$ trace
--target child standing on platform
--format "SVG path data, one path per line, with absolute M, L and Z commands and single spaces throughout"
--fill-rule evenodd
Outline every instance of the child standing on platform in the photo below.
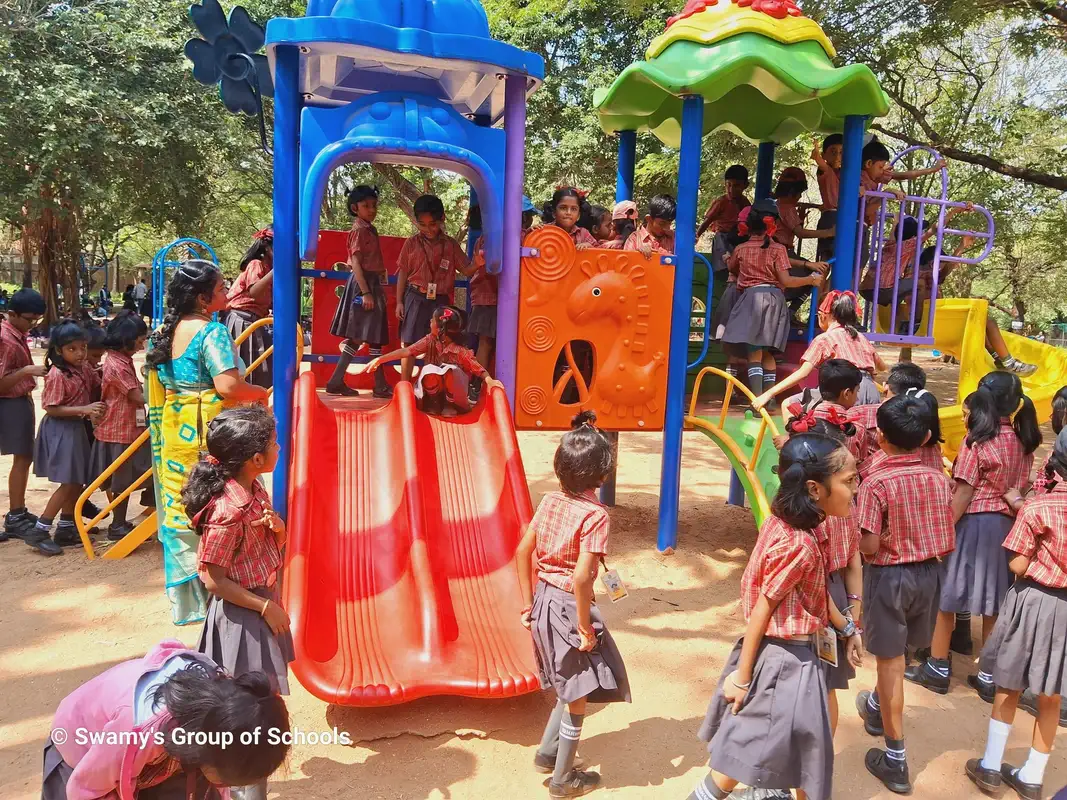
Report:
M 572 187 L 563 186 L 557 188 L 549 202 L 545 203 L 542 216 L 545 225 L 555 225 L 570 235 L 577 249 L 586 249 L 598 246 L 598 242 L 588 230 L 578 223 L 581 219 L 588 216 L 589 207 L 585 200 L 585 194 Z
M 966 762 L 966 773 L 983 792 L 998 794 L 1005 783 L 1025 800 L 1040 800 L 1043 795 L 1043 778 L 1061 714 L 1061 698 L 1067 687 L 1067 494 L 1067 432 L 1059 432 L 1049 464 L 1053 472 L 1049 490 L 1026 503 L 1003 544 L 1016 579 L 1004 598 L 1001 612 L 983 651 L 983 659 L 991 664 L 990 673 L 996 688 L 984 757 Z M 1036 714 L 1031 747 L 1026 762 L 1018 769 L 1002 761 L 1018 702 L 1025 689 L 1036 696 Z
M 712 269 L 717 273 L 725 272 L 726 282 L 723 292 L 714 308 L 710 321 L 711 332 L 714 340 L 719 341 L 725 332 L 725 323 L 729 320 L 730 313 L 740 294 L 737 285 L 737 274 L 728 268 L 728 261 L 736 246 L 749 238 L 739 233 L 739 227 L 743 224 L 747 227 L 747 219 L 752 207 L 748 206 L 740 212 L 737 225 L 727 233 L 715 233 L 712 255 Z M 739 355 L 726 349 L 727 363 L 725 371 L 730 375 L 743 381 L 747 378 L 747 354 Z M 721 280 L 721 276 L 717 274 L 715 280 Z
M 870 748 L 865 757 L 866 769 L 895 793 L 911 792 L 903 725 L 905 654 L 908 647 L 925 647 L 930 643 L 936 615 L 936 604 L 941 586 L 941 557 L 955 549 L 955 537 L 951 516 L 952 488 L 946 474 L 922 464 L 917 450 L 931 437 L 924 404 L 910 397 L 897 395 L 879 406 L 877 417 L 881 448 L 887 457 L 882 467 L 862 482 L 857 499 L 856 515 L 861 533 L 860 550 L 868 561 L 863 588 L 866 650 L 877 658 L 877 691 L 861 691 L 855 700 L 867 734 L 885 737 L 886 749 Z
M 956 550 L 946 560 L 937 621 L 928 661 L 909 668 L 906 678 L 942 695 L 948 693 L 950 672 L 949 649 L 957 612 L 983 615 L 983 641 L 988 638 L 1006 593 L 1014 579 L 1003 544 L 1014 523 L 1014 509 L 1006 497 L 1013 490 L 1024 492 L 1032 466 L 1034 452 L 1042 441 L 1033 404 L 1023 393 L 1019 377 L 1009 372 L 994 372 L 985 376 L 968 402 L 967 435 L 952 467 L 956 486 L 951 505 L 956 526 Z M 977 682 L 991 685 L 988 674 L 980 671 Z
M 597 247 L 606 247 L 614 236 L 612 213 L 604 207 L 597 205 L 590 205 L 588 211 L 587 218 L 582 220 L 581 224 L 587 229 L 598 242 Z
M 653 197 L 650 202 L 644 224 L 633 232 L 627 239 L 623 249 L 641 252 L 647 260 L 653 254 L 672 255 L 675 249 L 675 237 L 673 226 L 676 215 L 676 204 L 674 198 L 664 193 Z
M 480 378 L 488 387 L 503 385 L 493 380 L 472 351 L 460 344 L 457 340 L 463 330 L 463 315 L 457 308 L 437 308 L 433 313 L 429 334 L 411 345 L 375 358 L 368 367 L 377 369 L 380 364 L 399 358 L 412 359 L 421 355 L 424 361 L 415 386 L 415 394 L 423 411 L 437 414 L 446 413 L 450 410 L 463 412 L 470 409 L 469 386 L 471 378 Z
M 828 358 L 840 358 L 852 362 L 862 373 L 862 382 L 855 405 L 878 404 L 882 399 L 873 377 L 876 372 L 886 371 L 887 366 L 869 341 L 858 329 L 860 325 L 857 300 L 854 292 L 833 290 L 827 293 L 819 303 L 817 321 L 822 332 L 812 340 L 802 357 L 799 369 L 768 392 L 759 396 L 754 404 L 755 408 L 762 408 L 772 402 L 773 397 L 801 384 L 813 370 L 817 370 Z
M 4 519 L 4 530 L 0 534 L 0 541 L 5 541 L 10 537 L 33 537 L 37 517 L 28 511 L 26 505 L 26 488 L 34 450 L 35 412 L 32 394 L 36 386 L 36 378 L 46 376 L 47 367 L 34 364 L 26 337 L 45 312 L 45 300 L 35 289 L 20 289 L 8 301 L 6 316 L 0 324 L 0 454 L 13 456 L 8 476 L 9 509 Z
M 777 224 L 777 210 L 772 201 L 760 201 L 754 206 L 745 223 L 740 223 L 739 232 L 750 237 L 735 248 L 729 259 L 728 265 L 731 272 L 736 274 L 739 297 L 729 313 L 722 339 L 733 356 L 748 358 L 748 385 L 753 394 L 758 396 L 772 387 L 776 380 L 776 366 L 774 355 L 784 351 L 789 331 L 789 318 L 783 290 L 800 286 L 818 286 L 822 282 L 818 273 L 801 278 L 790 275 L 788 255 L 784 246 L 772 240 Z
M 615 468 L 615 450 L 605 434 L 595 427 L 595 414 L 583 411 L 572 421 L 572 430 L 563 436 L 554 457 L 554 470 L 562 490 L 545 494 L 515 554 L 523 600 L 522 624 L 531 630 L 544 688 L 551 687 L 558 697 L 534 760 L 535 770 L 553 775 L 549 784 L 549 797 L 578 797 L 593 791 L 600 783 L 599 773 L 580 771 L 576 755 L 587 703 L 630 702 L 630 693 L 625 665 L 594 599 L 593 583 L 608 551 L 610 523 L 606 509 L 597 501 L 595 492 Z M 537 583 L 534 587 L 532 557 L 536 557 Z
M 373 224 L 377 216 L 378 192 L 374 187 L 362 185 L 354 188 L 348 195 L 349 212 L 355 217 L 348 238 L 348 266 L 351 271 L 331 326 L 331 334 L 344 338 L 339 361 L 326 387 L 327 394 L 357 396 L 358 392 L 347 385 L 345 378 L 349 365 L 365 342 L 369 345 L 372 357 L 381 354 L 381 347 L 388 343 L 389 338 L 385 290 L 388 280 L 377 232 Z M 390 398 L 392 393 L 382 370 L 373 372 L 375 385 L 373 395 L 380 398 Z
M 796 789 L 800 800 L 829 800 L 831 793 L 834 754 L 827 698 L 826 669 L 818 654 L 817 637 L 829 623 L 826 562 L 818 535 L 827 516 L 849 516 L 856 475 L 854 459 L 836 438 L 808 433 L 791 436 L 781 451 L 779 464 L 780 488 L 772 504 L 772 515 L 764 522 L 742 578 L 741 605 L 748 627 L 728 658 L 698 736 L 708 743 L 711 771 L 688 798 L 692 800 L 724 800 L 739 783 L 763 789 Z
M 58 555 L 62 546 L 75 546 L 81 543 L 74 522 L 74 506 L 83 488 L 92 478 L 90 471 L 90 446 L 88 428 L 90 420 L 99 421 L 105 410 L 103 402 L 92 402 L 92 394 L 98 387 L 96 374 L 87 361 L 88 333 L 77 323 L 68 319 L 62 321 L 53 329 L 45 362 L 48 368 L 42 400 L 46 415 L 37 433 L 34 452 L 34 471 L 36 475 L 58 484 L 36 524 L 33 539 L 24 537 L 26 542 L 45 555 Z M 53 541 L 49 538 L 53 521 L 58 512 L 60 516 Z
M 256 232 L 253 236 L 253 242 L 239 264 L 239 273 L 227 292 L 227 310 L 224 316 L 224 321 L 231 336 L 235 341 L 248 328 L 260 320 L 270 316 L 273 284 L 273 228 L 267 227 Z M 245 364 L 251 364 L 272 345 L 272 338 L 269 330 L 263 325 L 248 335 L 238 348 L 238 354 Z M 246 379 L 249 383 L 269 389 L 273 384 L 272 355 L 268 357 L 253 370 L 246 373 Z
M 603 248 L 622 250 L 630 235 L 636 230 L 636 223 L 638 216 L 638 209 L 636 203 L 631 200 L 617 202 L 612 211 L 613 237 L 608 241 L 602 241 L 599 246 Z
M 105 407 L 104 415 L 95 427 L 91 458 L 91 474 L 99 477 L 147 428 L 144 387 L 133 361 L 133 356 L 144 348 L 148 330 L 141 316 L 123 311 L 108 324 L 105 342 L 108 352 L 104 360 L 102 376 L 102 400 Z M 151 444 L 146 440 L 132 457 L 127 459 L 100 488 L 118 496 L 151 467 Z M 109 540 L 118 541 L 135 528 L 127 520 L 128 498 L 114 507 L 112 522 L 107 532 Z M 153 483 L 150 477 L 142 487 L 141 501 L 146 507 L 155 505 Z
M 817 230 L 835 229 L 840 187 L 840 172 L 843 153 L 843 136 L 839 134 L 830 134 L 823 140 L 820 148 L 819 141 L 815 140 L 811 156 L 818 168 L 817 179 L 821 196 L 821 214 L 817 224 Z M 825 262 L 834 257 L 834 236 L 817 239 L 817 260 Z
M 423 195 L 414 202 L 414 212 L 419 233 L 406 240 L 397 259 L 398 270 L 396 315 L 401 322 L 400 339 L 405 349 L 430 333 L 430 320 L 437 309 L 450 306 L 457 272 L 465 271 L 468 266 L 466 255 L 458 242 L 444 231 L 445 213 L 442 201 L 434 195 Z M 402 362 L 402 379 L 410 382 L 413 369 L 413 360 L 409 357 Z
M 736 227 L 741 212 L 752 204 L 744 194 L 749 184 L 748 170 L 742 165 L 736 164 L 729 167 L 724 174 L 724 194 L 716 198 L 709 207 L 696 233 L 697 241 L 709 228 L 714 234 L 727 233 Z

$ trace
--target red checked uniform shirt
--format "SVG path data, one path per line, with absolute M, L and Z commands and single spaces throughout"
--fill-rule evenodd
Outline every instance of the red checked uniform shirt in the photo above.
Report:
M 878 276 L 880 289 L 893 288 L 898 271 L 897 242 L 894 234 L 885 245 L 882 253 Z M 903 276 L 909 274 L 913 265 L 919 241 L 918 236 L 902 241 L 899 262 L 899 274 Z M 876 271 L 873 257 L 871 263 L 866 270 L 860 286 L 864 289 L 873 289 Z M 901 290 L 898 297 L 901 302 L 910 296 L 910 290 Z
M 710 225 L 710 229 L 715 233 L 723 233 L 731 231 L 737 224 L 740 212 L 751 204 L 747 198 L 743 197 L 735 201 L 726 194 L 715 199 L 705 214 L 704 221 Z
M 865 480 L 870 475 L 886 465 L 886 460 L 891 457 L 877 445 L 877 429 L 874 430 L 873 451 L 859 466 L 858 470 L 861 480 Z M 918 450 L 920 461 L 923 465 L 944 473 L 944 460 L 940 445 L 936 444 L 922 446 Z M 872 441 L 869 431 L 868 433 L 868 442 Z
M 374 273 L 379 280 L 381 275 L 386 272 L 378 234 L 374 225 L 356 216 L 347 238 L 347 248 L 350 265 L 353 261 L 357 261 L 363 273 Z
M 881 468 L 871 475 L 861 484 L 858 494 L 855 515 L 862 533 L 879 535 L 880 541 L 879 549 L 869 562 L 881 566 L 920 562 L 943 556 L 955 549 L 955 533 L 951 509 L 952 483 L 944 473 L 922 465 L 917 452 L 902 455 L 888 456 Z
M 773 238 L 790 250 L 794 249 L 796 241 L 796 231 L 804 227 L 796 204 L 778 201 L 778 208 L 780 221 Z
M 849 410 L 838 404 L 823 400 L 813 408 L 813 414 L 816 419 L 821 419 L 837 425 L 841 420 L 852 420 L 849 414 Z M 851 421 L 856 430 L 851 436 L 847 437 L 846 446 L 859 463 L 869 455 L 867 432 L 859 422 Z
M 1002 418 L 998 432 L 992 440 L 971 446 L 964 438 L 952 470 L 953 478 L 965 482 L 975 489 L 966 514 L 993 512 L 1013 516 L 1013 512 L 1002 496 L 1013 487 L 1021 491 L 1026 485 L 1033 462 L 1033 454 L 1027 455 L 1008 418 Z
M 597 500 L 592 490 L 575 497 L 559 491 L 545 494 L 530 524 L 536 535 L 536 564 L 540 579 L 567 592 L 574 592 L 573 573 L 581 553 L 591 553 L 601 556 L 606 555 L 610 528 L 609 518 L 606 510 Z
M 16 371 L 33 363 L 31 353 L 27 343 L 25 335 L 18 331 L 11 323 L 4 319 L 0 324 L 0 377 L 5 377 Z M 25 377 L 17 382 L 12 386 L 0 393 L 0 397 L 7 398 L 18 398 L 31 394 L 36 386 L 36 379 L 32 377 Z
M 128 396 L 131 391 L 142 388 L 142 383 L 136 371 L 132 358 L 127 354 L 115 351 L 109 351 L 103 361 L 102 399 L 106 406 L 105 416 L 94 428 L 95 439 L 105 442 L 129 444 L 144 432 L 145 426 L 137 424 L 137 412 L 144 407 L 130 401 Z
M 653 253 L 673 255 L 675 247 L 675 235 L 673 231 L 661 237 L 654 236 L 643 226 L 637 229 L 627 239 L 623 249 L 629 251 L 639 251 L 646 246 L 650 248 Z
M 801 358 L 802 362 L 810 363 L 816 370 L 827 360 L 834 358 L 844 359 L 855 365 L 858 369 L 873 375 L 876 361 L 874 347 L 862 333 L 858 333 L 854 339 L 845 327 L 836 322 L 832 322 L 827 330 L 814 338 Z
M 1003 545 L 1005 549 L 1031 559 L 1025 577 L 1047 587 L 1055 589 L 1067 589 L 1067 483 L 1058 482 L 1051 491 L 1026 503 Z
M 570 231 L 565 231 L 572 239 L 575 245 L 587 244 L 591 247 L 599 247 L 600 243 L 587 229 L 576 224 Z M 554 223 L 548 223 L 556 227 L 562 227 Z
M 742 578 L 741 599 L 744 616 L 748 620 L 761 594 L 777 605 L 766 630 L 766 636 L 782 638 L 797 637 L 815 633 L 828 624 L 827 571 L 822 548 L 817 538 L 822 532 L 817 528 L 815 532 L 794 528 L 774 515 L 765 520 Z
M 235 480 L 229 479 L 223 490 L 194 520 L 201 533 L 199 548 L 199 574 L 206 574 L 206 564 L 212 564 L 225 568 L 229 579 L 248 589 L 273 586 L 282 560 L 272 529 L 269 524 L 258 524 L 272 507 L 266 490 L 256 481 L 249 492 Z
M 451 237 L 443 234 L 432 240 L 418 234 L 406 240 L 397 259 L 398 270 L 406 272 L 408 285 L 416 287 L 423 293 L 427 292 L 430 283 L 435 283 L 437 295 L 451 297 L 454 287 L 457 269 L 465 269 L 468 264 L 465 254 L 459 244 Z
M 1047 475 L 1047 469 L 1051 456 L 1049 456 L 1038 470 L 1034 474 L 1032 482 L 1032 489 L 1034 494 L 1039 496 L 1047 491 L 1051 482 Z M 1055 480 L 1059 480 L 1057 475 Z
M 228 301 L 227 305 L 230 310 L 243 311 L 253 314 L 258 318 L 266 317 L 269 313 L 271 304 L 271 296 L 270 292 L 260 299 L 254 298 L 251 293 L 251 288 L 258 282 L 271 272 L 271 267 L 261 260 L 256 259 L 248 263 L 245 268 L 238 276 L 231 286 L 227 294 Z
M 470 297 L 472 306 L 497 306 L 498 294 L 498 276 L 487 273 L 485 265 L 470 277 Z M 484 236 L 478 239 L 475 245 L 475 253 L 484 250 Z M 523 231 L 523 240 L 528 231 Z
M 837 209 L 839 200 L 840 177 L 838 172 L 831 168 L 820 171 L 817 178 L 820 189 L 823 210 L 830 210 Z
M 452 341 L 444 340 L 435 340 L 431 333 L 412 345 L 408 349 L 412 356 L 426 356 L 426 362 L 437 366 L 446 365 L 455 365 L 464 371 L 468 376 L 487 377 L 488 373 L 482 365 L 478 362 L 474 353 L 469 349 Z
M 741 243 L 735 248 L 728 261 L 730 272 L 736 272 L 738 276 L 737 283 L 740 290 L 763 284 L 782 287 L 778 271 L 788 271 L 789 265 L 788 254 L 785 247 L 772 240 L 768 247 L 764 248 L 762 239 L 750 240 Z
M 859 550 L 860 531 L 854 512 L 848 517 L 828 516 L 820 525 L 816 535 L 822 549 L 828 574 L 844 569 Z
M 92 402 L 92 392 L 99 387 L 99 378 L 88 362 L 84 362 L 80 368 L 70 368 L 69 372 L 64 372 L 54 365 L 45 377 L 45 386 L 42 395 L 42 406 L 46 408 L 51 407 L 66 407 L 85 406 Z

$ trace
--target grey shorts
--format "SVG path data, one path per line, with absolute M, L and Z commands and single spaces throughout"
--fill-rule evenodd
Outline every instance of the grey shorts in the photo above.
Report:
M 865 648 L 874 656 L 880 658 L 893 658 L 904 655 L 907 647 L 926 647 L 930 644 L 937 615 L 941 584 L 942 566 L 936 558 L 921 562 L 882 566 L 871 564 L 866 567 L 864 574 L 864 608 L 863 619 Z
M 34 404 L 29 396 L 15 398 L 0 398 L 0 454 L 33 457 L 36 427 Z

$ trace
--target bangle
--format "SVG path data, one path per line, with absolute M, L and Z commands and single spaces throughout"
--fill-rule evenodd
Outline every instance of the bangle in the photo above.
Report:
M 846 599 L 853 601 L 862 602 L 862 600 L 861 596 L 853 594 L 848 594 Z
M 269 598 L 265 599 L 259 615 L 263 617 L 267 608 L 271 602 Z
M 751 687 L 752 682 L 751 679 L 748 683 L 742 684 L 737 683 L 733 676 L 731 676 L 730 681 L 736 688 L 744 690 Z

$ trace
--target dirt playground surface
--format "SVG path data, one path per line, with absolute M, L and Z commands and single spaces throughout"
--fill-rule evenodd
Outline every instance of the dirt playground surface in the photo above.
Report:
M 631 595 L 616 606 L 604 601 L 603 611 L 628 667 L 634 703 L 593 707 L 585 722 L 580 752 L 590 766 L 602 771 L 604 784 L 592 797 L 685 798 L 706 772 L 706 750 L 695 736 L 725 659 L 744 626 L 738 603 L 740 577 L 756 533 L 750 512 L 724 504 L 729 476 L 726 459 L 700 434 L 686 433 L 678 553 L 664 557 L 655 548 L 661 444 L 658 434 L 624 434 L 621 439 L 618 505 L 612 512 L 612 566 L 620 569 Z M 0 800 L 29 800 L 40 796 L 41 753 L 58 700 L 114 663 L 139 656 L 163 638 L 177 638 L 195 647 L 200 627 L 174 628 L 164 594 L 160 545 L 148 543 L 122 562 L 88 561 L 79 549 L 48 560 L 15 539 L 0 545 L 4 576 L 0 620 Z M 545 692 L 505 701 L 434 698 L 390 708 L 365 710 L 326 705 L 295 682 L 289 704 L 293 727 L 307 733 L 336 729 L 350 733 L 352 745 L 295 745 L 287 765 L 271 782 L 270 797 L 288 800 L 323 798 L 496 800 L 546 797 L 545 778 L 530 767 L 553 697 Z M 906 738 L 916 797 L 952 800 L 979 796 L 963 773 L 963 763 L 983 749 L 990 710 L 962 680 L 976 669 L 973 660 L 955 657 L 952 691 L 944 697 L 907 685 Z M 874 685 L 873 660 L 869 658 L 849 692 L 840 693 L 841 721 L 836 743 L 834 798 L 893 798 L 862 766 L 865 750 L 882 742 L 866 735 L 853 707 L 855 692 Z M 551 465 L 557 434 L 522 433 L 519 437 L 534 503 L 555 486 Z M 917 351 L 915 360 L 931 371 L 931 385 L 946 402 L 954 391 L 954 370 Z M 1032 718 L 1020 710 L 1005 759 L 1021 765 L 1029 746 Z M 1061 732 L 1046 774 L 1047 797 L 1067 782 L 1066 738 Z M 29 506 L 40 511 L 51 489 L 46 482 L 32 478 Z M 6 479 L 0 488 L 0 508 L 7 509 Z M 7 475 L 10 458 L 1 458 L 0 477 Z

